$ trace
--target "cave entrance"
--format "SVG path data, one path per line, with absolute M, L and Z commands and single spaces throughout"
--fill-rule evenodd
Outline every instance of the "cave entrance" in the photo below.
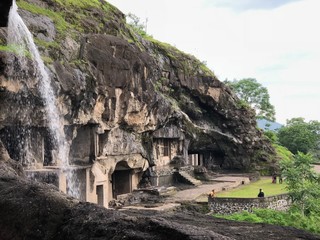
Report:
M 131 169 L 125 161 L 120 161 L 116 166 L 115 170 L 112 175 L 112 190 L 113 198 L 115 198 L 116 199 L 118 195 L 129 193 L 131 192 Z
M 7 27 L 8 23 L 8 19 L 10 8 L 12 5 L 12 0 L 1 0 L 0 5 L 0 27 Z
M 202 153 L 203 157 L 203 164 L 206 168 L 211 169 L 221 169 L 224 167 L 225 153 L 221 151 L 207 151 Z

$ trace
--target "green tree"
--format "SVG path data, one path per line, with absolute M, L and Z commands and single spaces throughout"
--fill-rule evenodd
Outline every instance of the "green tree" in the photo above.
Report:
M 135 15 L 131 13 L 128 13 L 126 17 L 127 17 L 129 21 L 129 25 L 138 33 L 142 36 L 146 36 L 147 35 L 146 30 L 146 24 L 142 23 L 141 24 L 140 18 Z
M 287 125 L 279 129 L 278 134 L 278 139 L 280 144 L 288 148 L 291 152 L 295 154 L 299 151 L 305 153 L 305 154 L 318 148 L 319 144 L 320 136 L 320 123 L 317 121 L 311 121 L 308 123 L 305 122 L 303 118 L 294 118 L 290 120 L 287 120 Z
M 278 143 L 278 139 L 277 135 L 275 131 L 267 130 L 266 131 L 265 129 L 264 134 L 271 142 L 275 144 L 276 143 Z
M 245 78 L 247 79 L 229 81 L 227 80 L 224 82 L 231 87 L 240 99 L 248 103 L 256 112 L 257 118 L 263 118 L 271 121 L 275 121 L 275 110 L 274 106 L 270 102 L 270 97 L 267 88 L 258 83 L 256 79 L 250 78 Z
M 320 183 L 320 179 L 319 175 L 315 172 L 312 166 L 313 159 L 311 154 L 304 154 L 299 152 L 294 156 L 293 160 L 287 160 L 281 161 L 281 168 L 282 176 L 284 177 L 287 184 L 287 188 L 291 197 L 293 204 L 293 206 L 299 209 L 303 215 L 317 214 L 320 213 Z

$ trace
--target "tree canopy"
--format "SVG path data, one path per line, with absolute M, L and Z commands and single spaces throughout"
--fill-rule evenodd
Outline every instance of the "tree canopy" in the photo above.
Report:
M 313 169 L 312 165 L 313 159 L 310 154 L 304 154 L 299 152 L 295 155 L 293 160 L 282 161 L 281 164 L 282 174 L 286 181 L 288 190 L 294 205 L 296 207 L 300 210 L 303 215 L 314 214 L 320 214 L 320 177 Z
M 140 18 L 136 16 L 136 15 L 132 13 L 128 13 L 126 16 L 129 21 L 129 25 L 138 33 L 142 36 L 146 36 L 147 35 L 146 30 L 146 24 L 148 23 L 141 23 Z
M 277 136 L 278 136 L 279 143 L 287 148 L 294 154 L 301 152 L 303 153 L 314 152 L 319 148 L 320 134 L 320 122 L 316 121 L 305 122 L 303 118 L 294 118 L 287 121 L 287 125 L 279 129 Z
M 258 83 L 256 79 L 252 78 L 245 78 L 247 79 L 228 81 L 226 79 L 225 83 L 232 88 L 238 97 L 248 103 L 256 112 L 257 118 L 263 118 L 271 121 L 275 121 L 275 110 L 274 106 L 270 102 L 270 97 L 267 88 Z

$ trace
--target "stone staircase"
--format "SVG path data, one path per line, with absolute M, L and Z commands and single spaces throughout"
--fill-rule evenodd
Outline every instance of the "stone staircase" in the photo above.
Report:
M 185 171 L 179 171 L 178 174 L 186 181 L 192 185 L 197 186 L 201 185 L 202 183 L 201 181 L 196 179 L 187 172 Z

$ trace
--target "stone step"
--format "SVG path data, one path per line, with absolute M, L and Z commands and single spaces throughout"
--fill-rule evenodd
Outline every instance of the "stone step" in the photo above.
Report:
M 201 181 L 196 179 L 188 173 L 184 171 L 179 171 L 179 175 L 185 179 L 186 181 L 195 186 L 201 185 L 202 183 Z

